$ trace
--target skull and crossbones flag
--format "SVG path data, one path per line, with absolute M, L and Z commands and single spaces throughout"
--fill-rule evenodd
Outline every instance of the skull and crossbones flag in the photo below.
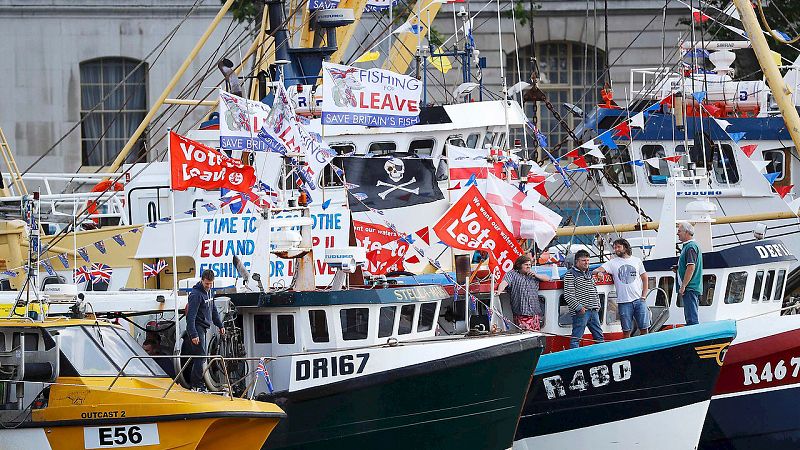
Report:
M 443 194 L 438 185 L 432 160 L 416 158 L 376 157 L 371 158 L 355 157 L 342 158 L 347 183 L 359 185 L 357 191 L 361 199 L 354 197 L 355 192 L 349 192 L 350 209 L 354 212 L 361 212 L 373 209 L 381 210 L 397 208 L 433 202 L 444 198 Z

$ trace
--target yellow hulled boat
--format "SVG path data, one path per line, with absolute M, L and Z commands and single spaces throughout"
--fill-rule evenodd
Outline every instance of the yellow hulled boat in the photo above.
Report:
M 4 449 L 93 449 L 116 448 L 171 449 L 219 449 L 232 444 L 241 449 L 259 449 L 285 412 L 273 404 L 217 395 L 188 391 L 173 383 L 155 359 L 148 357 L 122 328 L 106 322 L 92 320 L 51 318 L 40 321 L 21 319 L 0 319 L 0 445 Z

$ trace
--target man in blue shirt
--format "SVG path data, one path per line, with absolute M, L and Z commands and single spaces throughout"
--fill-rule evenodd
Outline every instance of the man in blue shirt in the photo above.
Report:
M 215 306 L 211 290 L 213 286 L 214 274 L 213 270 L 205 270 L 201 276 L 201 281 L 194 285 L 188 297 L 186 320 L 187 332 L 192 344 L 193 355 L 206 356 L 206 333 L 212 323 L 218 327 L 221 335 L 225 335 L 225 330 L 218 312 Z M 193 390 L 204 391 L 206 390 L 203 374 L 205 359 L 197 358 L 192 361 L 191 384 Z

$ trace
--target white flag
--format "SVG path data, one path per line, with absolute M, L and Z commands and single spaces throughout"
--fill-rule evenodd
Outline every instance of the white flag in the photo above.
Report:
M 527 194 L 520 191 L 514 186 L 488 173 L 487 182 L 487 192 L 486 199 L 507 227 L 516 237 L 526 239 L 533 239 L 539 248 L 545 248 L 555 236 L 557 228 L 563 217 L 538 202 L 540 195 L 534 191 Z

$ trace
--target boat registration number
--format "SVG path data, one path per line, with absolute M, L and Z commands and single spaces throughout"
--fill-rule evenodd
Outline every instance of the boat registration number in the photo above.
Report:
M 788 366 L 784 360 L 780 360 L 773 365 L 771 362 L 766 362 L 765 365 L 761 368 L 754 364 L 747 364 L 742 366 L 744 377 L 744 385 L 746 386 L 763 382 L 769 383 L 774 381 L 781 381 L 788 375 L 793 378 L 797 378 L 800 373 L 800 357 L 791 357 Z
M 552 400 L 558 398 L 567 396 L 569 392 L 582 392 L 592 388 L 602 388 L 612 383 L 627 381 L 631 378 L 631 363 L 627 360 L 614 362 L 611 366 L 609 371 L 609 365 L 602 365 L 591 367 L 588 371 L 589 376 L 587 377 L 583 369 L 576 370 L 572 376 L 567 378 L 571 380 L 565 389 L 565 381 L 560 374 L 543 378 L 542 380 L 547 398 Z
M 84 435 L 85 449 L 121 448 L 143 446 L 156 445 L 160 444 L 157 424 L 136 424 L 134 425 L 107 426 L 97 427 L 84 427 Z

